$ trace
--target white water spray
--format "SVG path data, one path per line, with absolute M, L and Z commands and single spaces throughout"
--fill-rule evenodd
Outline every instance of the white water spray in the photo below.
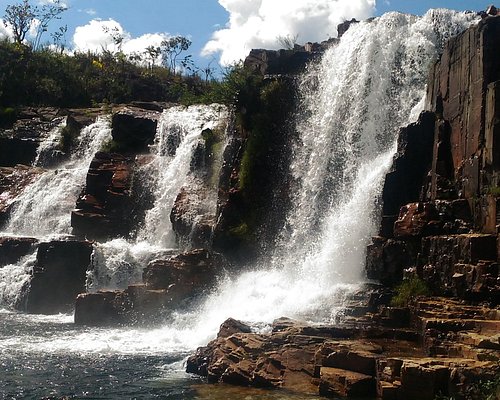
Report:
M 147 212 L 143 228 L 139 234 L 137 239 L 165 247 L 175 247 L 175 236 L 170 221 L 170 212 L 174 203 L 176 196 L 187 181 L 194 150 L 196 145 L 200 140 L 202 131 L 206 129 L 226 129 L 223 125 L 228 119 L 228 112 L 226 107 L 216 104 L 208 106 L 174 107 L 164 111 L 161 118 L 157 136 L 155 141 L 156 147 L 156 158 L 151 172 L 157 174 L 154 207 Z
M 95 153 L 100 150 L 105 141 L 111 138 L 110 118 L 100 117 L 96 122 L 83 129 L 79 136 L 75 149 L 70 160 L 57 169 L 48 170 L 33 183 L 25 189 L 21 195 L 17 198 L 5 231 L 15 235 L 41 237 L 71 233 L 70 219 L 71 211 L 75 206 L 76 200 L 85 183 L 85 179 L 89 165 Z

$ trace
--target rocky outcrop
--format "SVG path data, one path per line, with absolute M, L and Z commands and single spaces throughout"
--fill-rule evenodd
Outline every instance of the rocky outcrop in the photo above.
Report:
M 148 145 L 152 144 L 155 136 L 160 112 L 156 111 L 132 107 L 124 107 L 112 115 L 112 136 L 120 151 L 127 153 L 140 153 L 146 151 Z
M 34 182 L 37 178 L 44 170 L 40 168 L 24 166 L 25 165 L 17 165 L 14 167 L 0 167 L 0 226 L 8 219 L 9 211 L 14 203 L 17 196 L 19 196 L 27 186 Z
M 53 153 L 38 160 L 37 165 L 46 167 L 54 165 L 64 160 L 71 150 L 74 141 L 83 127 L 91 124 L 99 113 L 100 109 L 70 109 L 43 107 L 39 108 L 27 107 L 14 111 L 12 124 L 0 126 L 0 166 L 12 167 L 18 164 L 31 165 L 35 162 L 40 144 L 49 137 L 52 130 L 61 127 L 59 142 Z
M 33 252 L 36 247 L 38 240 L 34 238 L 18 237 L 0 237 L 0 267 L 7 265 L 16 263 L 18 261 L 23 257 Z
M 73 241 L 53 241 L 40 243 L 38 247 L 36 263 L 33 269 L 30 283 L 27 291 L 25 303 L 27 312 L 41 314 L 53 314 L 61 312 L 67 312 L 73 308 L 76 296 L 85 290 L 86 274 L 90 264 L 93 248 L 91 242 Z
M 143 272 L 143 284 L 129 286 L 125 291 L 99 291 L 95 293 L 82 293 L 76 298 L 75 313 L 75 323 L 86 325 L 134 324 L 142 322 L 153 323 L 163 321 L 171 312 L 193 304 L 201 296 L 212 288 L 217 278 L 223 274 L 228 265 L 221 255 L 202 249 L 196 249 L 165 259 L 158 259 L 150 262 Z
M 500 17 L 486 16 L 481 22 L 449 41 L 441 58 L 432 69 L 428 90 L 428 107 L 433 111 L 422 114 L 417 124 L 402 130 L 399 138 L 398 153 L 385 182 L 382 198 L 384 203 L 380 236 L 374 239 L 367 252 L 367 272 L 369 277 L 390 285 L 396 284 L 407 274 L 418 274 L 435 293 L 499 304 L 498 263 L 498 228 L 500 221 L 497 210 L 500 163 L 496 162 L 497 128 L 500 109 L 496 91 L 500 77 L 500 57 L 498 51 L 500 32 Z
M 430 199 L 437 198 L 442 188 L 441 181 L 451 182 L 459 196 L 468 200 L 471 206 L 476 225 L 482 232 L 493 233 L 496 229 L 496 189 L 500 184 L 498 170 L 500 166 L 497 151 L 500 108 L 498 93 L 500 78 L 500 56 L 498 50 L 500 31 L 500 18 L 491 16 L 485 18 L 477 25 L 449 41 L 441 58 L 432 71 L 428 92 L 429 106 L 440 118 L 440 131 L 435 135 L 434 160 L 431 176 L 432 180 L 430 192 Z
M 133 159 L 117 154 L 98 152 L 90 164 L 86 179 L 86 184 L 76 203 L 76 209 L 71 212 L 71 225 L 76 235 L 92 239 L 99 239 L 118 236 L 127 237 L 135 221 L 133 217 L 134 202 L 132 196 L 133 169 L 134 163 Z
M 329 397 L 353 397 L 390 399 L 433 400 L 439 395 L 462 399 L 471 394 L 471 387 L 481 380 L 493 379 L 500 371 L 496 362 L 500 356 L 497 330 L 500 326 L 500 316 L 498 310 L 472 306 L 442 298 L 420 299 L 410 307 L 411 317 L 402 322 L 400 312 L 383 307 L 377 313 L 360 313 L 357 317 L 347 316 L 340 326 L 311 326 L 284 318 L 273 322 L 271 333 L 252 333 L 250 326 L 236 320 L 228 320 L 222 324 L 217 338 L 188 359 L 186 371 L 208 377 L 208 382 L 221 382 L 239 385 L 285 389 L 304 394 L 318 394 Z
M 0 130 L 0 166 L 12 167 L 18 164 L 31 165 L 35 159 L 38 146 L 43 138 L 47 136 L 51 130 L 61 124 L 64 120 L 64 114 L 61 109 L 51 108 L 27 108 L 18 110 L 15 120 L 9 129 Z

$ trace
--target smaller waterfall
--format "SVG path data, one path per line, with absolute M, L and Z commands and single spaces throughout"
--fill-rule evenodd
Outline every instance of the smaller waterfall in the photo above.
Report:
M 54 127 L 48 134 L 46 138 L 42 141 L 38 147 L 33 165 L 42 167 L 46 166 L 47 162 L 53 159 L 55 153 L 60 145 L 61 141 L 62 131 L 66 126 L 67 122 L 67 118 L 64 118 L 58 126 Z
M 156 158 L 150 166 L 150 173 L 155 174 L 154 189 L 155 202 L 153 208 L 148 211 L 142 229 L 138 235 L 138 239 L 160 246 L 173 248 L 176 246 L 175 237 L 170 221 L 170 213 L 176 197 L 187 181 L 196 145 L 200 142 L 202 131 L 206 129 L 225 129 L 224 125 L 228 118 L 228 112 L 226 107 L 216 104 L 185 107 L 180 106 L 169 108 L 163 112 L 155 141 L 155 152 Z
M 31 272 L 36 260 L 36 250 L 32 253 L 24 257 L 15 264 L 6 265 L 0 268 L 0 307 L 6 307 L 13 308 L 21 305 L 23 290 L 29 282 L 31 278 Z
M 89 165 L 95 153 L 100 150 L 104 142 L 111 138 L 110 120 L 106 117 L 99 117 L 96 122 L 82 129 L 70 160 L 58 168 L 48 170 L 38 179 L 24 190 L 22 194 L 17 198 L 5 231 L 17 235 L 41 237 L 49 235 L 66 234 L 71 233 L 70 220 L 70 214 L 75 205 L 76 200 L 84 184 Z

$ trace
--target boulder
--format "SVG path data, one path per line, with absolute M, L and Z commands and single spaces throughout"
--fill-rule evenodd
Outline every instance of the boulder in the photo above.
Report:
M 91 261 L 91 255 L 93 251 L 92 243 L 85 241 L 65 241 L 55 240 L 48 242 L 43 242 L 38 245 L 36 263 L 33 269 L 29 289 L 26 295 L 26 311 L 30 313 L 47 314 L 53 314 L 61 312 L 67 312 L 72 309 L 77 295 L 85 291 L 86 273 Z
M 0 237 L 0 267 L 10 264 L 13 264 L 20 260 L 23 257 L 33 252 L 36 247 L 38 240 L 34 238 L 18 237 Z
M 147 150 L 147 146 L 153 143 L 156 133 L 158 120 L 161 113 L 156 111 L 148 110 L 132 107 L 125 107 L 112 115 L 112 136 L 114 141 L 120 145 L 120 148 L 126 152 L 135 153 L 140 153 Z
M 143 272 L 143 280 L 147 288 L 155 290 L 166 289 L 171 300 L 174 304 L 182 302 L 190 298 L 198 296 L 202 293 L 212 288 L 217 278 L 223 271 L 227 265 L 222 256 L 204 249 L 196 249 L 191 251 L 183 253 L 170 259 L 161 260 L 161 259 L 150 262 Z

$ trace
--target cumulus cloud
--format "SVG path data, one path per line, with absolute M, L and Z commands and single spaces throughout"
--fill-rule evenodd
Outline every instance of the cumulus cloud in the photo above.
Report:
M 142 54 L 148 46 L 160 46 L 161 42 L 170 36 L 165 33 L 148 33 L 134 38 L 122 27 L 120 23 L 112 19 L 106 20 L 94 19 L 87 24 L 76 28 L 73 37 L 74 47 L 75 51 L 90 51 L 99 53 L 105 50 L 114 52 L 119 50 L 115 42 L 114 37 L 118 36 L 122 38 L 121 47 L 121 51 L 128 55 L 137 54 Z M 161 60 L 155 60 L 156 63 Z
M 12 30 L 9 25 L 6 27 L 3 20 L 1 18 L 0 20 L 0 40 L 4 40 L 7 39 L 12 40 L 13 38 L 13 34 Z
M 74 47 L 76 51 L 85 51 L 100 52 L 104 50 L 115 51 L 117 50 L 115 43 L 113 39 L 113 34 L 115 34 L 123 36 L 125 42 L 130 37 L 119 23 L 113 19 L 105 20 L 94 19 L 85 25 L 76 27 L 73 37 Z
M 265 48 L 272 49 L 279 48 L 278 37 L 298 37 L 298 42 L 317 41 L 322 41 L 337 35 L 336 28 L 339 23 L 351 18 L 364 19 L 372 15 L 375 8 L 375 0 L 287 0 L 286 4 L 275 0 L 219 0 L 220 5 L 229 12 L 229 21 L 224 29 L 219 30 L 214 33 L 211 40 L 206 44 L 202 51 L 202 55 L 221 53 L 221 64 L 228 65 L 245 57 L 252 48 Z

